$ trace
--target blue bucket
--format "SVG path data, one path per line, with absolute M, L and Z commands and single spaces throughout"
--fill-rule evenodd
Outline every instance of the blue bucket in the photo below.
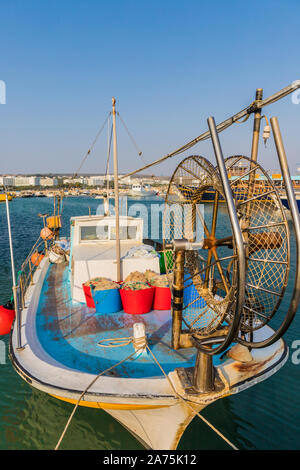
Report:
M 183 310 L 183 317 L 188 323 L 197 317 L 202 313 L 201 318 L 193 324 L 193 328 L 204 328 L 209 325 L 218 325 L 218 316 L 216 312 L 214 312 L 212 308 L 208 307 L 206 301 L 201 297 L 189 306 Z M 199 294 L 193 283 L 191 279 L 187 279 L 191 276 L 185 273 L 184 278 L 184 284 L 183 305 L 184 307 L 190 303 L 199 296 Z
M 189 274 L 184 274 L 184 283 L 183 302 L 183 306 L 186 306 L 196 298 L 199 297 L 199 294 L 193 283 L 192 284 L 192 279 L 187 279 L 191 277 L 190 276 Z M 186 309 L 191 309 L 195 310 L 196 309 L 200 309 L 206 306 L 206 304 L 205 300 L 201 297 L 196 301 L 191 305 L 191 306 Z
M 96 312 L 99 313 L 114 313 L 118 312 L 122 310 L 122 304 L 119 289 L 115 289 L 101 290 L 96 291 L 92 288 L 92 296 L 95 304 Z

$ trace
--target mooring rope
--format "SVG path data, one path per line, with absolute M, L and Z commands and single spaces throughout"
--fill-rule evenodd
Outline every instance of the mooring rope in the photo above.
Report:
M 177 392 L 172 382 L 155 356 L 147 344 L 146 343 L 146 348 L 150 353 L 154 361 L 158 366 L 169 383 L 172 389 L 178 398 L 182 401 L 206 424 L 230 446 L 235 450 L 240 450 L 214 426 L 205 418 L 190 405 L 190 403 L 193 403 L 198 405 L 198 403 L 194 402 L 183 397 Z
M 148 350 L 153 360 L 157 365 L 167 380 L 176 396 L 187 406 L 207 425 L 234 450 L 238 450 L 238 448 L 205 418 L 190 405 L 190 403 L 199 404 L 181 396 L 176 390 L 174 386 L 158 360 L 148 345 L 146 336 L 142 336 L 138 338 L 132 337 L 109 338 L 99 341 L 98 345 L 101 347 L 105 347 L 109 348 L 126 346 L 132 343 L 136 350 L 127 357 L 116 364 L 98 374 L 80 395 L 61 435 L 55 448 L 57 451 L 63 439 L 82 398 L 92 385 L 96 382 L 98 378 L 121 364 L 129 359 L 141 350 L 146 349 Z
M 58 450 L 63 439 L 69 426 L 78 407 L 80 403 L 80 402 L 84 396 L 90 388 L 97 380 L 98 378 L 121 364 L 129 359 L 137 353 L 138 351 L 139 350 L 135 351 L 125 358 L 112 366 L 101 372 L 94 378 L 93 379 L 86 388 L 81 394 L 77 401 L 73 410 L 70 416 L 60 437 L 54 450 Z M 143 344 L 143 348 L 139 348 L 143 350 L 144 346 Z

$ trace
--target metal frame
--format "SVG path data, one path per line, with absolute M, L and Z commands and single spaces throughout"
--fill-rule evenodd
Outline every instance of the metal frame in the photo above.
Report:
M 245 278 L 246 272 L 245 253 L 244 242 L 236 211 L 232 193 L 228 177 L 224 159 L 215 122 L 214 117 L 209 117 L 207 121 L 211 135 L 213 146 L 222 183 L 224 195 L 228 206 L 228 211 L 234 237 L 236 245 L 239 269 L 237 281 L 237 296 L 234 315 L 226 337 L 221 345 L 213 349 L 201 348 L 201 345 L 199 345 L 203 352 L 210 355 L 220 354 L 222 352 L 231 344 L 237 332 L 239 325 L 245 297 Z
M 285 186 L 290 210 L 295 231 L 296 245 L 296 272 L 293 292 L 288 311 L 282 323 L 272 336 L 265 340 L 260 342 L 247 341 L 240 338 L 237 339 L 239 343 L 252 348 L 263 348 L 271 345 L 283 336 L 289 327 L 295 316 L 300 299 L 300 261 L 299 257 L 300 249 L 300 222 L 298 209 L 296 200 L 291 179 L 285 151 L 281 134 L 277 117 L 271 117 L 271 124 L 276 148 Z
M 235 309 L 232 321 L 225 335 L 221 335 L 203 338 L 202 339 L 190 333 L 190 338 L 193 344 L 197 347 L 199 356 L 198 364 L 203 363 L 200 359 L 201 354 L 208 356 L 219 354 L 227 349 L 237 334 L 238 329 L 245 297 L 245 283 L 246 267 L 244 242 L 236 211 L 230 184 L 228 179 L 226 167 L 217 133 L 216 126 L 213 118 L 208 118 L 208 123 L 216 156 L 219 172 L 221 177 L 223 192 L 229 208 L 229 216 L 236 248 L 239 271 L 237 278 L 237 296 L 235 304 Z M 184 334 L 182 330 L 183 291 L 184 283 L 183 278 L 185 255 L 185 251 L 188 250 L 194 243 L 187 243 L 187 240 L 173 240 L 173 246 L 175 253 L 172 314 L 173 314 L 172 337 L 172 345 L 175 349 L 179 349 L 183 344 L 182 338 Z M 213 216 L 212 229 L 214 231 L 216 223 L 216 215 L 217 211 L 215 208 Z M 210 340 L 213 344 L 220 343 L 217 347 L 213 348 L 209 347 Z M 201 380 L 195 372 L 195 381 Z M 215 199 L 216 207 L 218 195 Z
M 284 214 L 284 210 L 278 191 L 271 181 L 270 182 L 272 189 L 268 191 L 259 193 L 257 196 L 254 196 L 244 201 L 238 201 L 238 209 L 242 205 L 247 204 L 258 197 L 266 196 L 271 193 L 277 194 L 277 202 L 279 206 L 280 211 L 285 221 L 269 224 L 271 225 L 263 225 L 251 226 L 251 230 L 263 229 L 267 229 L 271 227 L 284 226 L 287 233 L 287 261 L 273 261 L 269 259 L 264 260 L 269 263 L 274 263 L 287 265 L 287 269 L 285 275 L 284 281 L 282 286 L 280 295 L 273 292 L 268 291 L 273 294 L 278 295 L 278 303 L 274 306 L 272 314 L 268 319 L 268 322 L 274 316 L 278 309 L 282 300 L 285 291 L 288 283 L 289 272 L 290 258 L 290 233 L 287 221 Z M 247 265 L 249 260 L 252 261 L 261 262 L 261 259 L 256 259 L 248 257 L 248 250 L 246 247 L 245 251 L 246 255 L 246 280 L 247 282 L 247 277 L 248 269 Z M 266 171 L 262 168 L 260 164 L 256 162 L 257 169 L 268 179 L 270 179 Z M 248 240 L 248 229 L 246 228 L 242 232 L 246 243 Z M 226 163 L 236 157 L 233 156 L 225 158 Z M 251 161 L 249 157 L 243 156 L 242 158 L 248 161 L 251 166 Z M 239 181 L 236 179 L 231 183 L 231 187 L 235 186 L 233 183 Z M 243 176 L 250 173 L 247 171 Z M 231 166 L 227 166 L 227 170 Z M 246 287 L 248 286 L 246 281 Z M 260 290 L 264 290 L 261 287 Z

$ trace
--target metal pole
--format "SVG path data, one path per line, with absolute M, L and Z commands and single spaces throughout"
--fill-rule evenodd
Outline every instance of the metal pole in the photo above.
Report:
M 260 131 L 261 117 L 261 108 L 258 108 L 254 116 L 252 142 L 251 157 L 250 170 L 252 170 L 257 162 Z M 249 182 L 247 198 L 248 199 L 252 198 L 255 181 L 255 172 L 252 172 L 249 176 Z M 256 102 L 260 103 L 262 101 L 263 91 L 260 87 L 256 91 Z M 245 219 L 249 226 L 250 210 L 250 204 L 247 205 L 246 215 Z
M 219 193 L 216 191 L 215 193 L 213 211 L 212 222 L 212 226 L 210 236 L 211 237 L 215 238 L 215 234 L 217 222 L 217 218 L 219 201 Z M 209 279 L 211 270 L 211 268 L 206 269 L 204 284 L 205 288 L 209 287 L 208 286 Z M 208 253 L 207 262 L 207 266 L 211 265 L 212 255 L 213 254 L 212 249 L 209 249 Z
M 6 192 L 5 190 L 6 196 L 6 204 L 7 222 L 8 226 L 9 244 L 10 248 L 11 266 L 12 274 L 13 288 L 14 306 L 16 314 L 17 341 L 17 348 L 22 350 L 21 341 L 20 318 L 20 313 L 18 301 L 18 295 L 17 291 L 18 289 L 16 283 L 15 269 L 14 258 L 12 238 L 11 229 L 10 215 L 7 190 Z
M 109 203 L 109 165 L 110 147 L 110 120 L 108 117 L 108 127 L 107 144 L 107 172 L 106 176 L 107 180 L 106 182 L 107 192 L 107 198 Z
M 252 148 L 251 151 L 251 160 L 252 160 L 256 162 L 257 161 L 258 149 L 260 130 L 261 116 L 261 108 L 258 108 L 256 112 L 255 112 L 253 128 Z M 256 91 L 256 101 L 262 101 L 263 93 L 263 89 L 259 87 Z
M 295 196 L 291 179 L 285 151 L 277 117 L 272 117 L 270 121 L 272 128 L 275 144 L 286 190 L 288 202 L 295 230 L 296 246 L 296 271 L 293 292 L 288 311 L 284 319 L 278 329 L 273 334 L 273 335 L 263 341 L 255 342 L 247 342 L 240 338 L 236 339 L 239 343 L 248 347 L 257 348 L 264 348 L 271 345 L 280 339 L 289 327 L 296 313 L 300 299 L 300 261 L 299 257 L 300 249 L 300 226 L 299 213 Z
M 287 159 L 284 147 L 279 125 L 277 117 L 273 117 L 270 119 L 275 142 L 284 182 L 289 206 L 294 226 L 297 250 L 296 251 L 296 272 L 293 295 L 287 317 L 287 320 L 279 329 L 281 335 L 285 332 L 291 323 L 295 315 L 300 299 L 300 261 L 299 257 L 300 249 L 300 225 L 299 212 L 290 175 Z
M 261 117 L 261 108 L 258 108 L 255 113 L 254 116 L 252 142 L 251 157 L 250 170 L 252 170 L 257 162 L 260 131 Z M 247 195 L 247 199 L 250 199 L 253 195 L 254 186 L 255 182 L 255 171 L 250 173 L 249 178 L 249 183 Z M 249 227 L 250 221 L 251 216 L 250 211 L 251 204 L 249 203 L 246 208 L 245 217 L 245 228 Z M 261 103 L 263 95 L 263 91 L 260 87 L 256 91 L 256 103 Z M 247 243 L 247 234 L 245 234 L 245 239 Z M 247 257 L 248 255 L 247 251 L 246 253 Z
M 221 178 L 224 194 L 228 209 L 228 213 L 230 220 L 234 238 L 236 244 L 239 267 L 237 290 L 237 296 L 235 310 L 228 334 L 223 343 L 213 351 L 217 353 L 223 352 L 231 343 L 234 338 L 239 326 L 240 319 L 245 297 L 245 278 L 246 270 L 245 255 L 244 242 L 238 218 L 228 177 L 223 155 L 220 143 L 214 118 L 210 116 L 207 121 L 209 128 L 217 162 Z M 210 354 L 209 350 L 206 354 Z
M 182 318 L 183 299 L 184 277 L 184 269 L 185 253 L 184 249 L 176 249 L 176 241 L 174 240 L 175 257 L 174 266 L 173 291 L 172 314 L 172 347 L 176 350 L 180 348 L 180 341 Z
M 195 389 L 199 392 L 206 393 L 214 390 L 214 370 L 213 365 L 212 356 L 198 350 L 197 355 L 196 362 L 194 370 L 194 377 L 193 377 Z
M 116 102 L 115 98 L 112 98 L 112 104 L 113 126 L 113 137 L 114 153 L 113 151 L 114 157 L 114 183 L 115 205 L 115 209 L 116 231 L 116 252 L 117 274 L 117 282 L 121 281 L 120 257 L 120 247 L 119 224 L 119 198 L 118 175 L 118 170 L 117 147 L 116 123 L 116 113 L 115 106 Z

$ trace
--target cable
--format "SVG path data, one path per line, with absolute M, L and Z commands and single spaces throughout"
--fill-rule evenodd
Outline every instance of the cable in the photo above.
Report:
M 236 122 L 243 122 L 239 120 L 244 117 L 247 121 L 246 116 L 257 111 L 257 109 L 260 109 L 281 99 L 293 92 L 300 87 L 300 81 L 297 81 L 281 90 L 278 92 L 263 100 L 255 101 L 245 108 L 236 114 L 227 119 L 221 123 L 217 125 L 217 129 L 218 133 L 226 129 Z M 183 146 L 151 163 L 150 163 L 145 166 L 120 177 L 120 179 L 130 176 L 149 168 L 153 166 L 161 163 L 169 158 L 170 158 L 184 152 L 189 149 L 202 140 L 206 140 L 210 138 L 210 131 L 206 131 L 194 139 Z
M 190 400 L 186 399 L 179 394 L 174 387 L 170 379 L 151 350 L 147 344 L 146 346 L 147 350 L 149 351 L 154 361 L 158 366 L 169 383 L 172 389 L 178 398 L 186 405 L 204 422 L 226 442 L 227 442 L 230 447 L 235 450 L 239 449 L 227 438 L 216 428 L 205 418 L 198 412 L 194 410 L 194 408 L 188 403 L 194 403 L 198 405 L 199 404 Z
M 98 378 L 113 369 L 129 359 L 133 356 L 139 351 L 137 350 L 124 359 L 120 361 L 112 366 L 101 372 L 94 378 L 93 379 L 86 388 L 81 394 L 77 401 L 75 406 L 70 416 L 60 437 L 54 450 L 58 450 L 63 439 L 69 426 L 82 398 L 90 388 L 97 380 Z
M 109 141 L 107 155 L 106 169 L 105 171 L 106 179 L 108 175 L 109 162 L 111 149 L 112 136 L 113 130 L 113 126 L 111 126 Z
M 77 171 L 74 173 L 73 178 L 75 178 L 78 174 L 84 163 L 91 152 L 103 130 L 105 125 L 111 114 L 111 112 L 109 112 L 109 113 L 105 120 L 103 124 L 96 135 L 96 136 L 90 147 L 86 153 Z
M 147 164 L 147 162 L 143 159 L 142 154 L 142 152 L 137 145 L 137 144 L 131 133 L 129 131 L 124 121 L 120 115 L 118 111 L 117 114 L 127 133 L 137 151 L 138 155 L 146 166 Z
M 154 354 L 149 347 L 146 340 L 146 335 L 139 338 L 132 337 L 112 338 L 107 338 L 99 341 L 98 346 L 110 348 L 126 346 L 132 343 L 137 349 L 127 357 L 116 364 L 98 374 L 80 395 L 61 435 L 55 448 L 57 451 L 60 445 L 71 422 L 76 410 L 78 407 L 80 402 L 85 394 L 98 378 L 127 360 L 133 356 L 139 351 L 141 351 L 146 348 L 149 352 L 152 358 L 159 368 L 169 383 L 176 396 L 187 406 L 192 410 L 195 415 L 196 415 L 225 441 L 231 447 L 235 450 L 239 449 L 205 418 L 190 405 L 190 403 L 199 404 L 183 397 L 177 392 L 168 376 Z

